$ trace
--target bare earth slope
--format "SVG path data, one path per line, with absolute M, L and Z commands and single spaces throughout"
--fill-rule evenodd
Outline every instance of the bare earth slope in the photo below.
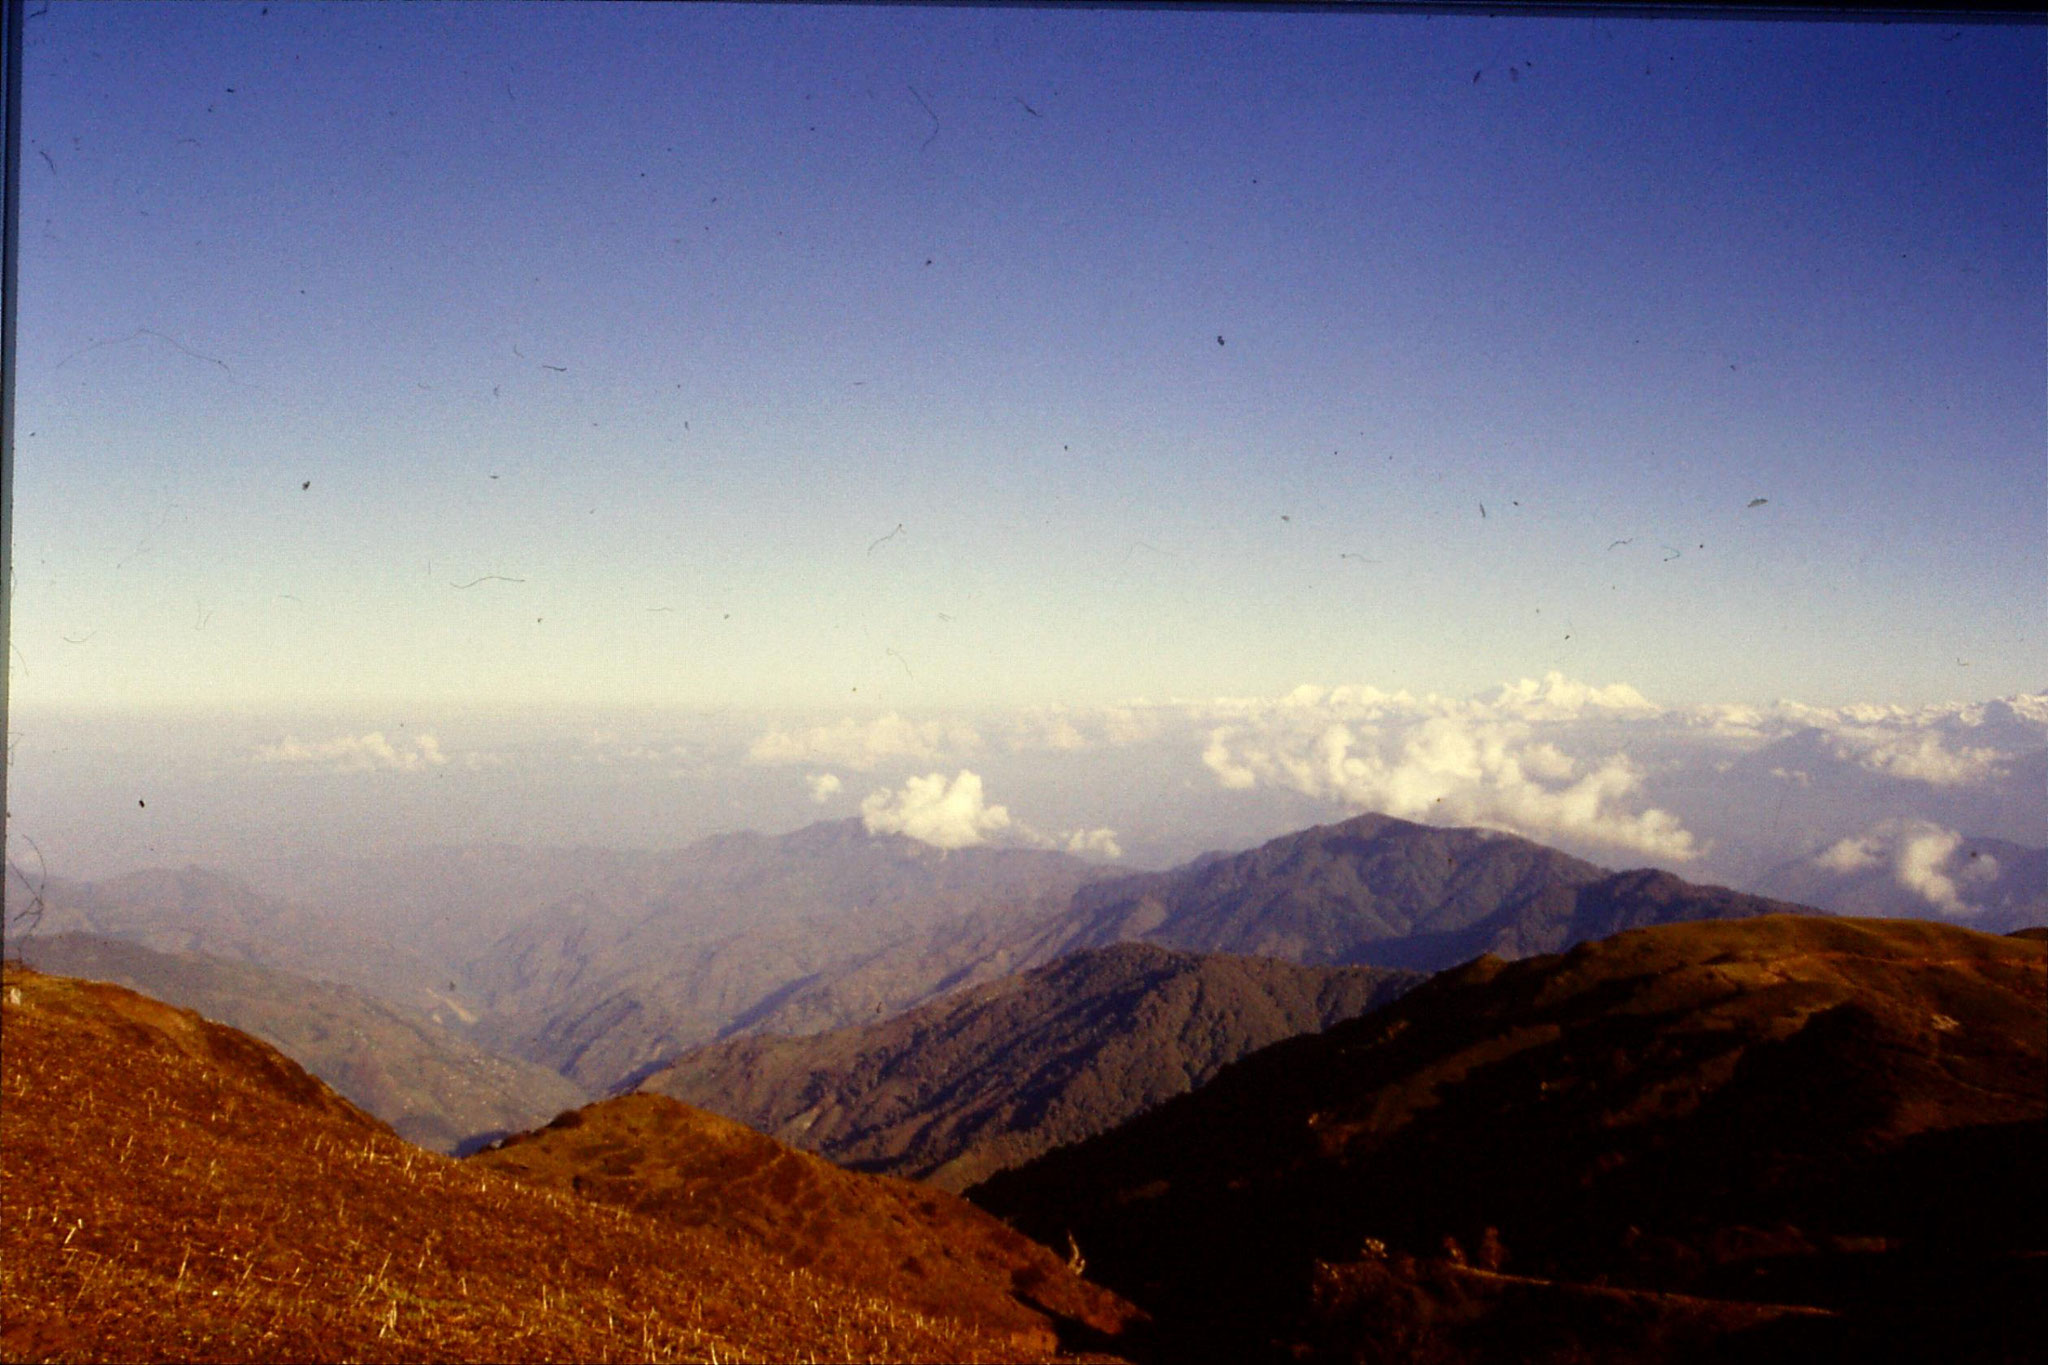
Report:
M 640 1087 L 715 1110 L 839 1162 L 958 1189 L 1056 1146 L 1079 1141 L 1203 1083 L 1232 1060 L 1285 1037 L 1320 1029 L 1383 1004 L 1419 979 L 1412 974 L 1361 968 L 1304 967 L 1265 959 L 1183 953 L 1144 944 L 1124 944 L 1077 953 L 1047 966 L 961 991 L 878 1024 L 804 1037 L 755 1035 L 696 1051 L 647 1079 Z
M 2004 1359 L 2037 1336 L 2048 1229 L 2039 1157 L 2048 1110 L 2048 942 L 1928 923 L 1783 916 L 1655 927 L 1512 964 L 1485 958 L 1434 979 L 1373 1015 L 1270 1047 L 1115 1131 L 996 1177 L 969 1194 L 1056 1247 L 1076 1237 L 1092 1273 L 1154 1312 L 1190 1355 L 1238 1359 L 1298 1347 L 1310 1358 L 1473 1360 L 1681 1359 L 1757 1322 L 1761 1304 L 1799 1307 L 1735 1354 L 1936 1352 L 1949 1358 Z M 1515 1286 L 1442 1256 L 1448 1237 L 1488 1264 L 1527 1278 Z M 1371 1238 L 1391 1257 L 1360 1256 Z
M 20 949 L 27 964 L 50 973 L 113 982 L 258 1036 L 280 1050 L 410 1141 L 442 1153 L 534 1126 L 589 1097 L 576 1085 L 536 1064 L 490 1054 L 459 1033 L 342 984 L 316 981 L 277 969 L 193 953 L 158 952 L 138 944 L 77 934 L 33 936 Z
M 1043 1359 L 1051 1355 L 1049 1328 L 1021 1336 L 1009 1322 L 979 1325 L 967 1313 L 930 1316 L 873 1281 L 857 1287 L 777 1253 L 750 1230 L 718 1218 L 688 1226 L 529 1184 L 410 1146 L 262 1042 L 120 988 L 8 968 L 0 994 L 0 1298 L 0 1355 L 10 1360 L 294 1360 Z

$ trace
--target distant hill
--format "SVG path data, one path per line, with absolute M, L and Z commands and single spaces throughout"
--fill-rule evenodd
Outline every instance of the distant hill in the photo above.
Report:
M 432 1011 L 450 996 L 445 966 L 395 946 L 371 916 L 327 910 L 263 894 L 238 877 L 200 867 L 146 869 L 92 883 L 30 876 L 18 867 L 10 870 L 9 897 L 16 902 L 27 888 L 37 888 L 44 904 L 32 938 L 77 933 L 132 942 L 162 952 L 202 953 L 217 958 L 253 962 L 321 980 L 347 982 L 394 1003 Z
M 785 835 L 725 834 L 660 854 L 588 849 L 419 848 L 385 858 L 265 865 L 268 894 L 235 877 L 198 868 L 148 870 L 92 883 L 30 879 L 46 893 L 40 934 L 81 933 L 262 964 L 357 987 L 470 1032 L 481 1046 L 561 1072 L 589 1092 L 614 1086 L 705 1042 L 746 1030 L 812 1031 L 867 1021 L 1005 970 L 1002 943 L 1023 923 L 1064 911 L 1075 888 L 1107 873 L 1063 852 L 998 847 L 943 851 L 898 835 L 870 835 L 856 819 L 816 824 Z
M 1059 1344 L 1051 1324 L 1065 1322 L 1100 1340 L 1120 1333 L 1135 1316 L 1129 1305 L 1071 1273 L 1062 1259 L 956 1196 L 899 1180 L 856 1174 L 775 1141 L 743 1125 L 657 1094 L 620 1096 L 562 1115 L 541 1131 L 518 1135 L 471 1158 L 471 1164 L 690 1230 L 710 1228 L 746 1238 L 777 1257 L 934 1318 L 955 1320 L 1045 1351 Z
M 817 824 L 784 836 L 726 835 L 693 844 L 654 903 L 629 909 L 572 900 L 534 912 L 473 964 L 470 976 L 485 1003 L 482 1037 L 596 1088 L 616 1084 L 728 1033 L 775 1028 L 778 1011 L 807 988 L 840 977 L 922 933 L 979 915 L 1017 924 L 1062 911 L 1076 888 L 1103 873 L 1081 860 L 1057 852 L 998 848 L 939 849 L 896 835 L 869 835 L 857 819 Z M 874 977 L 858 999 L 833 1006 L 832 997 L 813 993 L 804 1009 L 802 1027 L 826 1029 L 873 1018 L 868 1005 L 893 1013 L 954 984 L 916 969 Z
M 1311 964 L 1362 964 L 1436 972 L 1487 953 L 1511 958 L 1552 951 L 1627 928 L 1680 921 L 1810 912 L 1808 907 L 1691 883 L 1659 870 L 1642 869 L 1615 873 L 1516 836 L 1476 829 L 1440 828 L 1373 814 L 1297 832 L 1236 855 L 1209 855 L 1169 872 L 1123 877 L 1082 888 L 1066 915 L 1037 932 L 1038 941 L 1070 948 L 1134 939 L 1192 951 L 1252 954 Z
M 1431 1361 L 1733 1358 L 2024 1359 L 2037 1345 L 2048 1229 L 2040 1155 L 2048 1118 L 2048 939 L 1993 936 L 1927 922 L 1776 916 L 1649 928 L 1510 964 L 1488 957 L 1438 976 L 1375 1014 L 1271 1046 L 1116 1130 L 992 1178 L 969 1196 L 1055 1247 L 1076 1241 L 1092 1273 L 1156 1314 L 1177 1358 L 1427 1359 Z
M 0 1248 L 0 1355 L 8 1359 L 319 1360 L 883 1359 L 940 1361 L 1049 1359 L 1062 1326 L 1012 1300 L 991 1320 L 976 1315 L 1011 1292 L 1119 1320 L 1116 1301 L 1071 1277 L 1062 1260 L 978 1219 L 981 1238 L 942 1273 L 959 1291 L 950 1313 L 924 1312 L 921 1289 L 942 1277 L 874 1262 L 850 1282 L 766 1243 L 759 1229 L 784 1217 L 832 1244 L 872 1231 L 859 1217 L 907 1187 L 876 1194 L 865 1178 L 837 1172 L 839 1186 L 790 1179 L 810 1158 L 760 1155 L 761 1138 L 731 1145 L 705 1124 L 634 1129 L 639 1141 L 707 1144 L 710 1164 L 732 1158 L 771 1178 L 720 1189 L 714 1216 L 677 1219 L 548 1188 L 412 1147 L 261 1041 L 115 986 L 51 977 L 9 966 L 0 980 L 0 1183 L 8 1204 Z M 643 1169 L 648 1148 L 595 1173 L 603 1196 L 615 1195 L 620 1175 Z M 978 1223 L 971 1210 L 942 1208 L 927 1226 L 946 1232 Z
M 1471 936 L 1506 915 L 1538 903 L 1551 907 L 1557 894 L 1599 880 L 1606 870 L 1516 836 L 1478 830 L 1425 826 L 1381 815 L 1364 815 L 1335 825 L 1312 827 L 1234 855 L 1205 857 L 1168 872 L 1121 877 L 1078 893 L 1067 922 L 1074 947 L 1136 938 L 1188 950 L 1261 956 L 1314 964 L 1370 962 L 1390 966 L 1420 966 L 1407 958 L 1434 956 L 1411 946 Z M 1567 900 L 1552 913 L 1569 913 Z
M 190 953 L 160 952 L 131 943 L 76 934 L 38 935 L 20 945 L 23 960 L 48 973 L 114 982 L 258 1036 L 286 1054 L 413 1143 L 443 1152 L 533 1126 L 590 1098 L 572 1082 L 532 1063 L 490 1054 L 461 1034 L 345 985 L 316 981 L 273 968 Z
M 965 989 L 880 1023 L 805 1037 L 753 1035 L 692 1052 L 645 1080 L 641 1087 L 710 1108 L 846 1165 L 917 1178 L 955 1190 L 1059 1145 L 1088 1137 L 1205 1082 L 1229 1061 L 1287 1036 L 1319 1029 L 1387 1002 L 1421 978 L 1412 974 L 1365 968 L 1311 968 L 1264 959 L 1182 953 L 1142 943 L 1078 952 L 1035 970 Z

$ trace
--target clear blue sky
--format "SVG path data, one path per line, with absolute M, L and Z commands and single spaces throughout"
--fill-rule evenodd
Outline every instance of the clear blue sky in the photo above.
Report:
M 2042 687 L 2048 263 L 2041 28 L 902 8 L 52 4 L 28 24 L 13 691 L 17 706 L 377 702 L 954 707 L 1281 692 L 1307 681 L 1463 691 L 1552 670 L 1678 702 L 1796 697 L 1826 703 L 1992 696 Z

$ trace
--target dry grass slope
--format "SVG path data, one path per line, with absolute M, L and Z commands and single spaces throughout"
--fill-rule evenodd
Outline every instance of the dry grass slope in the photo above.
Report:
M 769 1253 L 925 1315 L 1005 1335 L 1021 1350 L 1056 1350 L 1060 1328 L 1077 1339 L 1102 1340 L 1120 1335 L 1136 1314 L 1127 1303 L 1078 1277 L 1059 1257 L 953 1194 L 893 1178 L 855 1174 L 724 1118 L 656 1094 L 631 1094 L 563 1114 L 545 1130 L 523 1134 L 470 1160 L 542 1187 L 573 1191 L 602 1204 L 626 1207 L 672 1227 L 723 1227 L 750 1239 Z
M 2007 1360 L 2019 1342 L 2038 1344 L 2048 1221 L 2038 1150 L 2048 1112 L 2048 954 L 2040 937 L 1998 937 L 1937 923 L 1776 916 L 1637 929 L 1560 954 L 1507 963 L 1487 957 L 1438 976 L 1374 1015 L 1272 1046 L 1121 1128 L 996 1177 L 969 1194 L 1053 1246 L 1074 1234 L 1098 1277 L 1156 1313 L 1182 1358 L 1250 1359 L 1261 1350 L 1301 1358 L 1478 1361 L 1674 1360 L 1724 1348 L 1745 1359 L 1901 1352 L 1908 1358 Z M 1527 1278 L 1515 1284 L 1466 1275 L 1451 1242 Z M 1771 1308 L 1770 1342 L 1701 1340 L 1737 1330 L 1761 1307 Z M 1315 1285 L 1315 1263 L 1340 1269 Z M 1539 1326 L 1555 1349 L 1534 1350 Z
M 1045 1358 L 1045 1350 L 848 1285 L 715 1223 L 695 1227 L 596 1203 L 411 1147 L 261 1042 L 122 989 L 9 969 L 3 981 L 4 1067 L 0 1067 L 1 1356 L 9 1360 L 259 1361 L 292 1360 L 1013 1360 Z

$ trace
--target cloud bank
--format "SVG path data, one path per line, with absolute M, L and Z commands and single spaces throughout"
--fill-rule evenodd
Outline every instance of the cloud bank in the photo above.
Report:
M 292 736 L 276 743 L 257 746 L 256 762 L 306 770 L 342 773 L 374 771 L 420 772 L 444 766 L 449 762 L 433 734 L 421 734 L 395 746 L 382 732 L 372 732 L 359 736 L 345 736 L 307 744 Z
M 1715 862 L 1726 876 L 1756 867 L 1770 844 L 1839 839 L 1901 810 L 1975 832 L 2020 838 L 2021 812 L 2040 805 L 2026 784 L 2048 753 L 2048 693 L 1912 707 L 1870 704 L 1819 707 L 1795 701 L 1663 707 L 1627 683 L 1590 684 L 1555 672 L 1462 697 L 1383 690 L 1367 684 L 1301 686 L 1281 694 L 1041 708 L 990 725 L 1011 753 L 1064 757 L 1144 746 L 1166 763 L 1197 756 L 1211 781 L 1224 791 L 1300 794 L 1344 811 L 1373 810 L 1434 823 L 1487 825 L 1542 840 L 1673 864 Z
M 1370 688 L 1301 688 L 1272 704 L 1241 703 L 1239 720 L 1211 729 L 1201 759 L 1223 787 L 1244 790 L 1264 786 L 1284 788 L 1360 811 L 1375 811 L 1409 819 L 1499 827 L 1540 839 L 1562 837 L 1674 861 L 1688 861 L 1700 852 L 1696 839 L 1671 812 L 1635 807 L 1643 772 L 1625 751 L 1572 755 L 1544 730 L 1591 717 L 1647 717 L 1658 710 L 1625 684 L 1596 689 L 1552 674 L 1541 682 L 1521 681 L 1466 700 L 1386 694 Z

